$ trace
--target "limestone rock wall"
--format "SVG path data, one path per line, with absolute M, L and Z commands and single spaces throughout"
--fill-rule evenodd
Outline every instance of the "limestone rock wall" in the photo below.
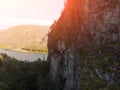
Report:
M 115 90 L 119 89 L 120 78 L 119 73 L 120 75 L 119 69 L 120 69 L 119 65 L 120 59 L 120 0 L 67 0 L 67 4 L 66 4 L 65 8 L 61 14 L 60 18 L 51 26 L 51 32 L 49 33 L 48 40 L 48 49 L 49 51 L 48 60 L 50 67 L 50 72 L 51 80 L 54 85 L 60 88 L 57 90 L 103 90 L 103 89 L 107 90 L 111 90 L 113 85 Z

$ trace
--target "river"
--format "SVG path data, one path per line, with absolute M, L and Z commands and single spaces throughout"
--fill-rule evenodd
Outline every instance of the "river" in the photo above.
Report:
M 2 49 L 0 49 L 0 53 L 4 53 L 11 57 L 17 58 L 15 59 L 22 61 L 26 61 L 24 60 L 31 62 L 37 60 L 39 58 L 42 60 L 47 60 L 47 56 L 49 55 L 45 54 L 41 54 L 35 53 L 31 53 L 19 52 L 13 51 Z

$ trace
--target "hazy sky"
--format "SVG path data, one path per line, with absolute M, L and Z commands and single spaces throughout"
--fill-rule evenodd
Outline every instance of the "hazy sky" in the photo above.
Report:
M 55 20 L 59 17 L 64 5 L 64 0 L 0 0 L 0 25 L 4 24 L 3 25 L 7 24 L 9 25 L 20 24 L 24 23 L 23 24 L 31 23 L 30 24 L 34 23 L 32 24 L 49 24 Z

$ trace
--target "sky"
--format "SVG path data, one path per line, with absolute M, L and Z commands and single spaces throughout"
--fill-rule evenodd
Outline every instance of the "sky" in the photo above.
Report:
M 51 23 L 55 22 L 53 21 L 58 19 L 64 7 L 64 0 L 0 0 L 0 25 L 1 29 L 3 26 L 3 28 L 7 26 L 9 26 L 21 24 L 36 24 L 40 25 L 38 24 L 48 25 L 53 24 Z

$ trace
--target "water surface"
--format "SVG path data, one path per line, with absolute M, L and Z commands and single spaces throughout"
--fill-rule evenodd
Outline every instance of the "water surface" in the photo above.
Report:
M 47 60 L 47 56 L 49 56 L 47 54 L 43 54 L 33 53 L 29 53 L 19 52 L 13 51 L 2 49 L 0 49 L 0 53 L 4 53 L 11 57 L 13 57 L 19 60 L 25 61 L 26 60 L 31 62 L 37 60 L 39 58 L 42 60 Z

